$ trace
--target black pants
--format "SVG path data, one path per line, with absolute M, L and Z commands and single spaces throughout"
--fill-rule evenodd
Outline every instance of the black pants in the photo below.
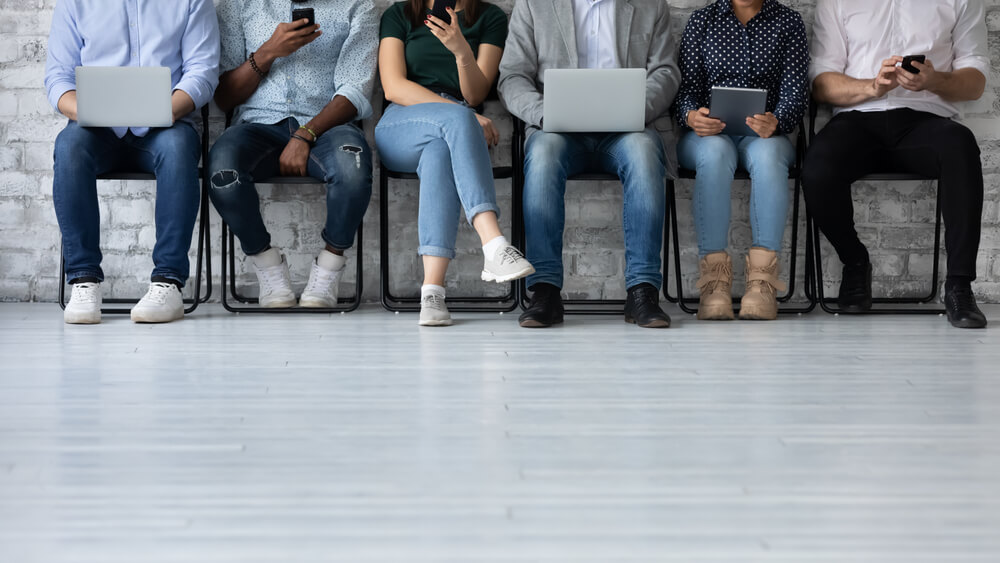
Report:
M 955 281 L 973 281 L 976 275 L 976 260 L 979 246 L 984 192 L 982 167 L 978 143 L 970 130 L 953 120 L 909 109 L 877 112 L 841 112 L 825 126 L 810 145 L 803 167 L 803 187 L 809 209 L 818 226 L 836 250 L 843 263 L 856 263 L 867 258 L 867 251 L 855 231 L 851 184 L 864 175 L 877 172 L 913 173 L 939 178 L 942 201 L 942 217 L 946 227 L 945 240 L 948 279 Z

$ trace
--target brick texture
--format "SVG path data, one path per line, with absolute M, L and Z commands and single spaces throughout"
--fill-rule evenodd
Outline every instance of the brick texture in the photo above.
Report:
M 51 152 L 53 140 L 64 123 L 47 105 L 42 84 L 48 29 L 55 0 L 0 0 L 0 189 L 0 301 L 53 301 L 58 292 L 59 236 L 52 204 Z M 933 186 L 927 183 L 857 185 L 855 191 L 858 228 L 876 263 L 876 294 L 897 295 L 925 289 L 933 260 Z M 624 257 L 621 227 L 621 188 L 617 183 L 574 183 L 567 189 L 565 246 L 566 292 L 576 296 L 622 298 Z M 142 293 L 150 267 L 152 183 L 108 181 L 100 184 L 105 269 L 113 296 L 132 296 Z M 1000 109 L 997 74 L 991 73 L 985 97 L 965 107 L 965 121 L 980 141 L 986 179 L 986 201 L 976 290 L 982 301 L 1000 303 Z M 304 285 L 309 263 L 322 244 L 319 234 L 326 210 L 317 186 L 260 186 L 264 215 L 277 244 L 287 253 L 296 285 Z M 421 273 L 416 250 L 417 183 L 393 181 L 390 186 L 390 238 L 392 290 L 400 295 L 417 291 Z M 480 254 L 474 232 L 464 221 L 460 227 L 458 256 L 449 273 L 450 294 L 500 294 L 502 289 L 479 281 Z M 692 292 L 696 269 L 696 253 L 690 207 L 691 181 L 680 181 L 677 186 L 679 227 L 686 292 Z M 366 301 L 378 299 L 378 177 L 376 173 L 375 193 L 365 220 L 365 237 L 362 249 Z M 733 216 L 730 251 L 743 254 L 749 243 L 746 183 L 737 183 L 733 190 Z M 496 164 L 509 164 L 511 122 L 497 102 L 487 107 L 506 141 L 492 151 Z M 986 0 L 992 61 L 1000 63 L 1000 0 Z M 690 12 L 706 4 L 706 0 L 671 0 L 678 37 Z M 511 182 L 504 180 L 496 184 L 505 232 L 510 233 Z M 840 268 L 829 246 L 825 247 L 824 267 L 829 273 L 826 291 L 835 291 Z M 217 279 L 220 263 L 219 217 L 212 210 L 213 268 Z M 808 25 L 812 22 L 815 0 L 786 0 L 787 4 L 801 11 Z M 240 283 L 253 286 L 253 277 L 244 267 L 242 254 L 237 263 Z M 223 124 L 215 109 L 211 130 L 214 140 Z M 341 294 L 351 293 L 354 277 L 349 273 Z M 509 13 L 512 0 L 496 2 Z M 373 120 L 365 124 L 370 141 Z M 742 276 L 742 260 L 736 260 L 738 275 Z M 358 255 L 352 250 L 349 269 Z M 796 275 L 801 288 L 802 267 Z M 376 0 L 381 9 L 390 2 Z M 798 233 L 804 235 L 804 219 Z

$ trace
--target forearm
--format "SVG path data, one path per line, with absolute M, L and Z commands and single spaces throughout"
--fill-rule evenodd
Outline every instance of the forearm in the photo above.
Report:
M 476 60 L 472 55 L 470 50 L 468 57 L 456 57 L 456 64 L 458 72 L 460 88 L 465 101 L 474 107 L 482 103 L 488 95 L 491 84 L 482 71 Z
M 337 95 L 325 106 L 321 112 L 306 123 L 301 125 L 307 128 L 318 137 L 331 128 L 347 123 L 355 119 L 358 113 L 356 107 L 345 97 Z
M 816 101 L 840 107 L 856 105 L 876 99 L 875 78 L 857 79 L 841 73 L 831 72 L 825 72 L 816 77 L 813 83 L 813 96 Z
M 384 83 L 383 87 L 386 93 L 387 100 L 402 106 L 407 106 L 425 103 L 454 103 L 423 86 L 405 78 L 394 82 L 391 86 Z
M 72 121 L 77 121 L 77 95 L 75 90 L 71 90 L 64 93 L 58 100 L 58 111 Z
M 961 102 L 977 100 L 982 96 L 986 85 L 986 78 L 979 70 L 969 68 L 948 72 L 936 71 L 938 78 L 937 84 L 930 86 L 928 90 L 949 102 Z
M 222 74 L 214 98 L 218 106 L 226 113 L 247 100 L 256 91 L 263 79 L 253 68 L 248 59 L 238 67 Z M 266 75 L 269 71 L 276 58 L 263 48 L 254 53 L 254 60 L 259 70 Z
M 171 101 L 173 117 L 175 122 L 194 111 L 197 108 L 191 96 L 182 90 L 174 90 L 171 97 Z

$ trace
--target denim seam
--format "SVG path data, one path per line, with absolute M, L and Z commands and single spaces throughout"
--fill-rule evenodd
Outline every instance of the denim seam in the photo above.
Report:
M 443 247 L 431 245 L 420 245 L 417 249 L 418 255 L 425 256 L 431 256 L 445 258 L 451 260 L 455 258 L 456 254 L 455 250 Z

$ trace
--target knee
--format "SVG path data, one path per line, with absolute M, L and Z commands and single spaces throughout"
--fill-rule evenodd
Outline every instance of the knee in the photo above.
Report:
M 787 138 L 781 136 L 764 139 L 757 139 L 750 144 L 746 152 L 746 168 L 752 175 L 757 171 L 775 171 L 782 170 L 786 172 L 791 165 L 794 158 L 794 150 Z
M 189 125 L 185 123 L 178 123 L 172 127 L 158 132 L 154 144 L 154 150 L 156 154 L 156 169 L 168 168 L 175 169 L 185 169 L 189 168 L 196 169 L 200 158 L 201 149 L 197 132 Z
M 54 146 L 54 161 L 57 166 L 67 166 L 80 170 L 85 169 L 92 163 L 93 149 L 97 140 L 97 133 L 78 126 L 76 122 L 71 122 L 58 134 Z
M 438 114 L 442 127 L 446 129 L 461 130 L 474 133 L 478 136 L 481 136 L 481 128 L 473 110 L 466 107 L 453 104 L 440 104 L 446 107 L 441 108 Z
M 666 158 L 662 143 L 658 136 L 654 136 L 644 133 L 627 134 L 623 139 L 622 152 L 624 157 L 620 163 L 623 172 L 627 174 L 638 174 L 651 179 L 665 178 L 666 172 Z
M 719 169 L 735 172 L 738 161 L 738 154 L 732 141 L 727 137 L 718 135 L 699 138 L 695 158 L 698 170 Z
M 978 142 L 970 129 L 959 123 L 949 120 L 942 120 L 942 125 L 939 138 L 939 145 L 952 152 L 957 159 L 965 159 L 973 157 L 978 158 L 980 155 L 980 150 Z
M 352 199 L 360 197 L 366 199 L 370 197 L 372 180 L 371 153 L 370 149 L 363 140 L 346 140 L 336 145 L 332 155 L 322 166 L 326 172 L 325 181 L 327 185 L 328 199 L 335 199 L 346 196 Z
M 566 138 L 562 134 L 539 131 L 532 135 L 526 146 L 525 155 L 525 174 L 533 174 L 554 175 L 565 174 L 568 145 Z

